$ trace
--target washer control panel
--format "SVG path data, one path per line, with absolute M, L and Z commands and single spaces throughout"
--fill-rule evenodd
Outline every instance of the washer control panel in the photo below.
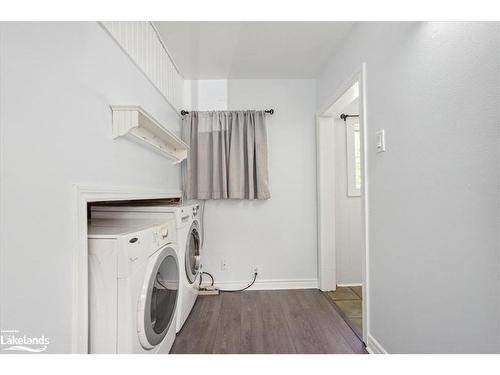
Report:
M 158 226 L 154 232 L 154 239 L 156 243 L 160 246 L 162 246 L 167 243 L 176 242 L 176 229 L 175 220 L 172 219 L 165 222 Z
M 160 227 L 159 232 L 159 233 L 162 239 L 164 239 L 168 237 L 169 231 L 168 225 L 167 225 Z

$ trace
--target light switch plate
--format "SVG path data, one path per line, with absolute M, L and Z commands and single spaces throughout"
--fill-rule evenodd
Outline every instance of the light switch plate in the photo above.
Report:
M 376 132 L 376 151 L 377 153 L 384 152 L 386 151 L 385 138 L 385 130 L 383 129 Z

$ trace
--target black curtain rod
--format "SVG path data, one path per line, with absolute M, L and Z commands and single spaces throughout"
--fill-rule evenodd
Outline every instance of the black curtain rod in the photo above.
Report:
M 270 109 L 263 111 L 268 114 L 273 115 L 274 113 L 274 109 Z M 190 112 L 185 110 L 181 110 L 180 112 L 182 116 L 189 114 Z
M 359 117 L 359 115 L 354 115 L 346 114 L 342 113 L 340 116 L 340 120 L 341 119 L 345 121 L 348 119 L 346 118 L 353 117 Z

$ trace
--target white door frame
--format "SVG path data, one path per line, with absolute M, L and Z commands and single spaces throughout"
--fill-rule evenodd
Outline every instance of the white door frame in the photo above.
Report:
M 151 199 L 163 199 L 181 197 L 181 190 L 147 190 L 125 187 L 111 187 L 91 186 L 73 185 L 73 192 L 74 196 L 73 231 L 73 282 L 72 307 L 73 311 L 72 332 L 72 353 L 79 354 L 83 354 L 88 353 L 88 263 L 87 204 L 92 202 L 107 201 Z
M 363 339 L 366 344 L 370 325 L 369 316 L 370 297 L 369 278 L 369 248 L 368 183 L 367 142 L 365 141 L 367 125 L 366 98 L 366 64 L 362 63 L 361 67 L 330 97 L 316 114 L 317 158 L 317 189 L 318 197 L 317 201 L 318 219 L 318 273 L 319 287 L 322 291 L 335 290 L 337 282 L 336 273 L 335 224 L 335 184 L 334 151 L 332 146 L 334 138 L 333 117 L 328 111 L 336 103 L 358 82 L 359 86 L 359 115 L 362 168 L 361 205 L 362 211 L 361 216 L 363 232 L 362 267 L 363 301 Z

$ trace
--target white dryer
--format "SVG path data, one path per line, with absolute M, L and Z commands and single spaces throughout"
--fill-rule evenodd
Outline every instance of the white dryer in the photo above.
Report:
M 130 206 L 97 206 L 92 208 L 92 217 L 98 218 L 162 220 L 174 215 L 176 219 L 177 239 L 179 251 L 178 255 L 180 260 L 180 275 L 179 302 L 177 310 L 177 321 L 176 330 L 179 332 L 190 313 L 196 301 L 198 294 L 200 279 L 201 267 L 201 257 L 200 259 L 201 242 L 200 204 L 196 202 L 192 202 L 182 205 Z
M 175 219 L 172 215 L 168 221 L 166 217 L 161 223 L 142 220 L 93 220 L 89 226 L 88 238 L 89 248 L 89 353 L 168 353 L 175 339 L 177 306 L 179 298 L 180 271 L 177 252 Z

